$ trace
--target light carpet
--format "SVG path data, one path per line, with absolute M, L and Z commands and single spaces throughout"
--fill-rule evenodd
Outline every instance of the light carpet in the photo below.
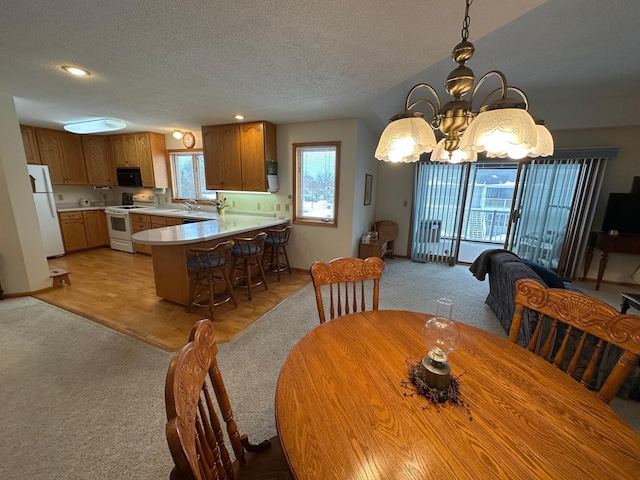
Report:
M 172 466 L 164 435 L 164 379 L 172 354 L 163 352 L 105 327 L 35 299 L 29 297 L 0 301 L 0 399 L 4 414 L 1 420 L 0 479 L 166 479 Z M 255 443 L 275 434 L 274 401 L 277 377 L 288 352 L 298 340 L 318 324 L 313 287 L 309 285 L 296 292 L 252 325 L 231 343 L 220 345 L 219 362 L 240 429 Z M 437 298 L 444 296 L 454 299 L 453 317 L 506 337 L 494 314 L 484 303 L 489 283 L 476 280 L 465 267 L 415 263 L 402 259 L 388 260 L 381 284 L 380 308 L 434 312 Z M 615 399 L 613 407 L 640 432 L 639 403 Z M 600 292 L 590 291 L 587 284 L 578 287 L 617 306 L 620 288 L 603 286 Z

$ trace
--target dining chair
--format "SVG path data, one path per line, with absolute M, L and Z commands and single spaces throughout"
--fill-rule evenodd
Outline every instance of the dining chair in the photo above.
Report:
M 231 266 L 231 249 L 234 245 L 232 240 L 221 242 L 210 248 L 193 248 L 189 250 L 191 255 L 187 260 L 187 268 L 192 274 L 193 280 L 190 288 L 191 292 L 187 313 L 191 313 L 192 306 L 209 306 L 209 319 L 214 320 L 214 307 L 231 300 L 236 308 L 237 304 L 229 274 L 229 270 Z M 216 285 L 224 282 L 224 289 L 216 290 Z M 216 299 L 216 294 L 226 293 L 223 297 Z M 206 297 L 208 303 L 202 303 Z
M 326 321 L 325 308 L 323 300 L 323 291 L 328 300 L 328 311 L 330 319 L 351 313 L 367 310 L 366 297 L 371 296 L 370 309 L 377 310 L 379 301 L 379 282 L 383 272 L 384 262 L 380 257 L 371 257 L 364 259 L 349 257 L 341 257 L 332 260 L 328 263 L 316 262 L 312 265 L 310 271 L 313 282 L 319 318 L 321 324 Z
M 249 442 L 247 435 L 240 435 L 217 361 L 217 347 L 213 323 L 207 319 L 202 319 L 195 324 L 191 331 L 189 342 L 177 351 L 169 366 L 165 387 L 165 401 L 167 418 L 166 437 L 175 465 L 170 474 L 170 479 L 225 479 L 229 478 L 256 479 L 291 479 L 288 466 L 277 436 L 256 445 Z M 233 459 L 226 445 L 231 445 Z M 223 429 L 227 432 L 226 443 Z
M 558 288 L 549 288 L 534 279 L 521 279 L 516 282 L 515 311 L 508 339 L 516 344 L 525 310 L 533 311 L 533 333 L 527 349 L 548 360 L 587 387 L 599 390 L 597 396 L 607 404 L 614 397 L 640 358 L 640 316 L 620 314 L 615 308 L 597 299 L 575 291 Z M 614 362 L 608 362 L 606 358 L 612 358 Z

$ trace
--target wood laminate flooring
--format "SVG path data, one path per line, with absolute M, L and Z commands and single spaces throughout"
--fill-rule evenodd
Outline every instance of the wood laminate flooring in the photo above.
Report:
M 151 256 L 139 254 L 131 254 L 106 248 L 91 250 L 67 254 L 62 257 L 49 259 L 50 269 L 61 268 L 68 269 L 71 285 L 38 293 L 34 297 L 97 322 L 122 333 L 166 351 L 174 351 L 187 342 L 193 324 L 199 319 L 208 317 L 208 308 L 195 308 L 188 315 L 184 306 L 156 297 Z M 308 271 L 293 270 L 291 276 L 287 272 L 281 273 L 281 282 L 277 281 L 276 273 L 267 273 L 268 291 L 262 286 L 252 288 L 252 300 L 248 301 L 246 289 L 235 289 L 239 307 L 235 309 L 230 301 L 217 307 L 214 312 L 217 340 L 220 344 L 229 342 L 264 314 L 291 294 L 311 281 Z

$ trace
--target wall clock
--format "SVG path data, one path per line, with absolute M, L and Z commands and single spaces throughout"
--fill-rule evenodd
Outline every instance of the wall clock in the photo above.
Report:
M 185 147 L 190 149 L 194 147 L 195 145 L 195 137 L 192 132 L 185 132 L 183 136 L 183 143 Z

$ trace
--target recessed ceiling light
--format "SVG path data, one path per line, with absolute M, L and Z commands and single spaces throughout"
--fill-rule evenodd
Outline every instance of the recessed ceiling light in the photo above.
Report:
M 245 118 L 244 115 L 238 114 L 233 116 L 235 117 L 234 118 L 238 120 L 243 120 Z
M 75 76 L 89 76 L 92 74 L 87 70 L 83 69 L 79 67 L 72 66 L 68 66 L 64 65 L 66 66 L 61 66 L 62 69 L 71 74 Z
M 101 119 L 97 119 L 64 125 L 64 129 L 70 132 L 80 134 L 101 133 L 99 132 L 113 131 L 122 129 L 126 127 L 126 123 L 120 120 L 109 118 L 105 118 Z

